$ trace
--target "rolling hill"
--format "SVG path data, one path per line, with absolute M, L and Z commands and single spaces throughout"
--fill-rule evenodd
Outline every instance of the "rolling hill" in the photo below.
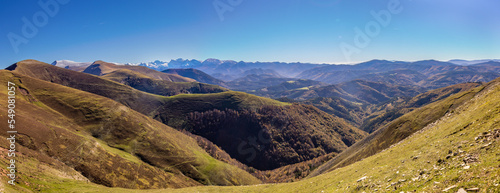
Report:
M 57 60 L 52 63 L 52 65 L 53 65 L 64 68 L 72 70 L 81 72 L 85 70 L 85 69 L 93 63 L 89 62 L 76 62 L 68 60 Z
M 424 128 L 430 124 L 450 113 L 454 112 L 458 108 L 465 103 L 471 100 L 479 94 L 488 91 L 484 91 L 485 88 L 492 88 L 496 87 L 500 80 L 496 80 L 478 88 L 454 94 L 444 99 L 416 109 L 392 121 L 381 127 L 367 137 L 322 166 L 315 171 L 312 175 L 313 176 L 338 168 L 346 166 L 375 154 L 399 142 L 407 137 Z
M 117 70 L 102 76 L 103 78 L 117 82 L 145 92 L 165 96 L 171 96 L 179 94 L 189 94 L 210 93 L 214 93 L 223 92 L 229 90 L 219 86 L 207 84 L 196 82 L 171 82 L 173 81 L 155 79 L 137 72 L 131 70 L 125 69 L 120 69 L 122 70 Z
M 313 171 L 315 174 L 299 182 L 245 186 L 221 187 L 216 186 L 153 190 L 149 192 L 270 192 L 275 193 L 284 192 L 456 192 L 461 189 L 473 192 L 500 192 L 500 172 L 498 156 L 500 152 L 499 144 L 500 136 L 500 78 L 486 84 L 469 90 L 454 94 L 444 99 L 423 106 L 387 124 L 364 140 L 355 144 L 326 164 Z M 58 189 L 66 191 L 89 192 L 138 192 L 133 190 L 109 188 L 72 179 L 67 179 L 65 183 L 58 184 Z M 60 178 L 47 178 L 52 185 Z M 35 169 L 35 166 L 27 165 L 26 168 Z
M 432 60 L 428 60 L 412 62 L 393 61 L 381 60 L 373 60 L 353 65 L 335 65 L 321 66 L 304 71 L 296 77 L 300 78 L 311 79 L 332 84 L 336 84 L 358 79 L 407 86 L 411 85 L 424 87 L 430 89 L 434 89 L 461 83 L 472 82 L 488 82 L 500 76 L 500 67 L 493 64 L 498 62 L 485 62 L 493 65 L 479 64 L 467 66 L 462 66 L 447 62 L 443 62 Z
M 82 72 L 100 76 L 122 69 L 126 69 L 134 71 L 155 79 L 171 81 L 172 82 L 195 82 L 195 80 L 177 75 L 164 73 L 142 66 L 117 65 L 112 63 L 108 63 L 103 61 L 96 61 L 89 66 Z
M 441 100 L 453 94 L 466 91 L 477 87 L 482 85 L 482 83 L 463 83 L 459 84 L 450 86 L 433 90 L 420 94 L 412 98 L 404 97 L 399 97 L 395 99 L 375 106 L 370 109 L 372 112 L 368 117 L 364 118 L 362 125 L 359 127 L 360 129 L 370 133 L 393 120 L 405 114 L 410 112 L 415 109 L 423 106 L 433 102 Z
M 184 129 L 209 139 L 239 161 L 258 169 L 272 169 L 290 164 L 304 161 L 333 152 L 339 152 L 362 138 L 366 134 L 338 118 L 320 111 L 316 108 L 306 105 L 294 105 L 235 91 L 207 94 L 183 94 L 167 97 L 152 94 L 140 91 L 128 86 L 96 76 L 56 67 L 36 61 L 29 60 L 20 62 L 8 68 L 14 72 L 96 94 L 112 99 L 121 103 L 132 109 L 170 126 L 180 130 Z M 198 118 L 205 116 L 229 116 L 235 119 L 216 118 L 208 121 L 214 121 L 207 125 L 201 124 Z M 265 142 L 265 147 L 245 135 L 252 134 L 256 137 L 261 137 Z M 251 149 L 255 147 L 255 153 L 247 153 Z M 246 159 L 255 154 L 255 159 Z M 254 161 L 261 160 L 266 162 Z
M 189 69 L 169 69 L 162 71 L 162 72 L 170 74 L 176 74 L 185 77 L 191 78 L 201 83 L 211 84 L 214 85 L 218 85 L 223 87 L 227 87 L 224 81 L 215 78 L 211 76 L 200 70 L 198 70 L 191 68 L 187 68 Z
M 197 186 L 198 185 L 230 185 L 255 184 L 261 182 L 247 172 L 215 159 L 198 146 L 196 140 L 174 129 L 141 114 L 117 102 L 101 96 L 33 78 L 13 72 L 0 70 L 2 82 L 10 81 L 16 84 L 17 91 L 16 110 L 16 125 L 19 131 L 17 143 L 20 154 L 16 159 L 23 163 L 21 167 L 42 167 L 36 169 L 40 174 L 31 173 L 35 178 L 25 176 L 32 171 L 20 169 L 18 175 L 23 176 L 17 185 L 21 188 L 44 190 L 50 189 L 45 185 L 50 180 L 55 178 L 74 179 L 84 182 L 89 181 L 93 183 L 111 187 L 120 187 L 137 189 Z M 1 120 L 7 123 L 6 108 L 2 113 Z M 2 143 L 2 150 L 8 149 L 5 139 Z M 3 136 L 7 136 L 7 131 L 2 126 Z M 56 172 L 55 174 L 43 172 L 39 169 Z M 7 105 L 4 99 L 1 105 Z M 3 91 L 0 95 L 7 97 Z M 3 90 L 7 84 L 2 84 Z M 7 159 L 2 159 L 4 165 Z M 47 179 L 42 176 L 52 176 Z M 48 184 L 53 187 L 58 184 Z

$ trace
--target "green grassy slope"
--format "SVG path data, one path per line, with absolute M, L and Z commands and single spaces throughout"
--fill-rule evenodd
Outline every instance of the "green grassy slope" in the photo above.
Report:
M 0 71 L 2 79 L 2 90 L 6 90 L 5 86 L 7 79 L 19 85 L 17 105 L 16 109 L 19 129 L 22 134 L 18 143 L 34 154 L 27 154 L 25 159 L 34 159 L 40 161 L 40 156 L 49 159 L 46 163 L 51 164 L 54 159 L 79 172 L 87 179 L 95 183 L 111 186 L 131 188 L 150 188 L 183 187 L 203 184 L 230 185 L 252 184 L 259 183 L 259 180 L 242 170 L 213 158 L 201 148 L 197 144 L 196 140 L 178 131 L 128 108 L 112 100 L 100 96 L 6 71 Z M 4 109 L 0 118 L 3 122 L 7 122 Z M 27 184 L 33 183 L 31 178 L 25 178 Z M 0 101 L 4 107 L 6 101 Z M 4 99 L 6 93 L 2 92 Z

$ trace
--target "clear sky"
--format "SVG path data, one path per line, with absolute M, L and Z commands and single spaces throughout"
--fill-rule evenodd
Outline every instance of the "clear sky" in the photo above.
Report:
M 181 58 L 202 60 L 212 58 L 251 61 L 268 61 L 330 63 L 342 63 L 381 59 L 410 61 L 428 59 L 446 60 L 458 58 L 463 59 L 481 59 L 500 58 L 500 1 L 496 0 L 291 0 L 39 0 L 0 0 L 0 68 L 24 59 L 35 59 L 47 62 L 65 59 L 82 62 L 101 60 L 112 62 L 131 63 Z M 371 13 L 386 13 L 377 18 Z

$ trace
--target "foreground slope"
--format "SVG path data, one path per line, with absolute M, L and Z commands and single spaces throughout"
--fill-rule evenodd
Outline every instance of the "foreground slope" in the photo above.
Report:
M 100 95 L 117 101 L 141 113 L 175 128 L 180 130 L 184 129 L 207 138 L 226 151 L 234 158 L 243 163 L 260 170 L 274 169 L 286 165 L 300 162 L 331 153 L 338 153 L 363 138 L 366 133 L 350 125 L 341 119 L 325 113 L 311 106 L 285 103 L 270 99 L 239 92 L 232 91 L 208 94 L 183 94 L 167 97 L 152 94 L 136 90 L 128 86 L 96 76 L 60 68 L 35 61 L 22 61 L 8 68 L 15 72 Z
M 270 192 L 274 193 L 283 192 L 408 192 L 456 192 L 462 188 L 470 191 L 489 192 L 500 192 L 500 161 L 498 157 L 500 150 L 500 79 L 497 79 L 480 88 L 450 96 L 445 102 L 452 106 L 449 102 L 464 100 L 461 105 L 457 106 L 407 138 L 377 154 L 347 166 L 313 177 L 298 182 L 290 183 L 232 187 L 196 187 L 180 189 L 152 190 L 147 192 Z M 113 189 L 75 181 L 71 179 L 72 183 L 60 185 L 67 191 L 90 192 L 138 192 L 133 190 Z M 438 106 L 440 102 L 428 105 L 431 109 Z M 430 112 L 422 111 L 422 116 Z
M 19 155 L 18 159 L 25 160 L 20 162 L 47 166 L 49 171 L 53 170 L 62 172 L 61 176 L 82 181 L 88 181 L 106 186 L 132 188 L 162 188 L 171 187 L 175 188 L 200 185 L 235 185 L 260 183 L 257 179 L 244 171 L 215 159 L 198 146 L 196 140 L 178 131 L 128 108 L 112 100 L 93 94 L 3 70 L 0 72 L 2 79 L 2 90 L 6 90 L 7 80 L 17 84 L 16 117 L 19 133 L 17 142 Z M 30 189 L 37 188 L 38 184 L 45 184 L 49 179 L 28 177 L 22 175 L 30 173 L 25 170 L 20 170 L 19 186 Z M 0 119 L 7 123 L 6 109 L 3 109 Z M 55 185 L 48 184 L 38 189 L 45 190 Z M 7 137 L 6 127 L 2 127 L 2 136 Z M 7 150 L 7 144 L 2 142 L 2 148 Z M 0 95 L 7 99 L 6 93 L 2 91 Z M 6 159 L 2 159 L 2 165 L 6 164 Z M 0 101 L 6 107 L 6 101 Z M 30 167 L 22 164 L 18 164 L 22 167 Z M 62 165 L 62 168 L 54 168 Z M 38 176 L 35 172 L 32 176 Z

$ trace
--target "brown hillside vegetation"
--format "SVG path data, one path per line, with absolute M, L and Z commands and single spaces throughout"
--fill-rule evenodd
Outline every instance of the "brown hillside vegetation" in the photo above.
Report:
M 311 106 L 295 104 L 281 107 L 271 106 L 264 106 L 253 111 L 243 110 L 238 111 L 229 109 L 189 113 L 187 124 L 183 128 L 195 134 L 203 136 L 221 147 L 235 158 L 248 165 L 260 170 L 273 169 L 293 163 L 303 162 L 332 152 L 338 153 L 363 138 L 365 133 L 349 125 L 339 118 L 334 117 Z
M 112 100 L 100 96 L 3 70 L 0 71 L 3 83 L 2 90 L 6 90 L 5 86 L 7 81 L 13 82 L 17 85 L 16 116 L 19 132 L 18 143 L 23 151 L 22 159 L 33 159 L 50 164 L 56 159 L 55 165 L 63 164 L 82 175 L 81 180 L 89 180 L 94 183 L 112 187 L 137 188 L 157 188 L 194 186 L 203 184 L 210 185 L 235 185 L 259 183 L 259 180 L 242 170 L 213 158 L 197 145 L 196 141 L 178 131 L 128 108 Z M 47 178 L 20 178 L 19 186 L 33 189 Z M 2 109 L 1 121 L 6 122 L 6 109 Z M 0 95 L 6 98 L 6 93 L 2 91 Z M 7 132 L 3 129 L 2 136 L 6 136 Z M 40 190 L 51 188 L 39 186 Z M 6 101 L 1 101 L 2 106 L 6 106 Z M 8 148 L 3 143 L 2 148 Z
M 118 65 L 111 63 L 104 62 L 99 60 L 94 62 L 93 64 L 86 68 L 83 72 L 99 76 L 105 75 L 118 70 L 125 69 L 131 70 L 142 74 L 155 79 L 164 80 L 174 82 L 195 82 L 195 80 L 190 78 L 185 77 L 175 74 L 169 74 L 160 72 L 143 66 Z
M 227 153 L 219 147 L 212 142 L 203 137 L 196 135 L 191 134 L 191 133 L 184 130 L 183 133 L 197 140 L 198 144 L 202 148 L 213 157 L 217 159 L 235 166 L 248 172 L 259 179 L 264 183 L 274 183 L 291 182 L 301 180 L 307 176 L 315 169 L 327 161 L 333 158 L 338 153 L 331 153 L 309 160 L 302 162 L 291 164 L 284 166 L 271 170 L 258 170 L 252 167 L 246 165 L 233 158 Z
M 164 97 L 143 92 L 122 84 L 89 74 L 76 72 L 35 61 L 23 61 L 9 67 L 9 70 L 37 78 L 97 94 L 117 101 L 141 113 L 164 123 L 177 129 L 186 129 L 214 141 L 210 132 L 199 132 L 192 127 L 198 125 L 190 114 L 197 112 L 208 116 L 212 112 L 221 111 L 248 121 L 246 125 L 241 122 L 237 122 L 233 125 L 227 124 L 226 119 L 216 119 L 214 123 L 224 127 L 218 127 L 216 133 L 222 134 L 226 131 L 232 131 L 237 140 L 222 138 L 213 142 L 239 161 L 259 169 L 272 169 L 289 164 L 305 161 L 332 152 L 339 152 L 363 137 L 365 133 L 351 126 L 340 119 L 307 105 L 292 105 L 274 100 L 234 91 L 208 94 L 182 94 L 169 97 Z M 263 158 L 276 161 L 278 163 L 260 163 L 246 160 L 254 153 L 247 153 L 255 146 L 247 146 L 253 143 L 253 138 L 242 137 L 244 133 L 259 137 L 259 132 L 262 137 L 272 136 L 272 144 L 267 145 L 264 152 L 259 146 L 254 149 L 259 159 Z M 254 125 L 257 129 L 250 130 L 246 129 L 250 125 Z M 262 110 L 263 105 L 267 107 Z

